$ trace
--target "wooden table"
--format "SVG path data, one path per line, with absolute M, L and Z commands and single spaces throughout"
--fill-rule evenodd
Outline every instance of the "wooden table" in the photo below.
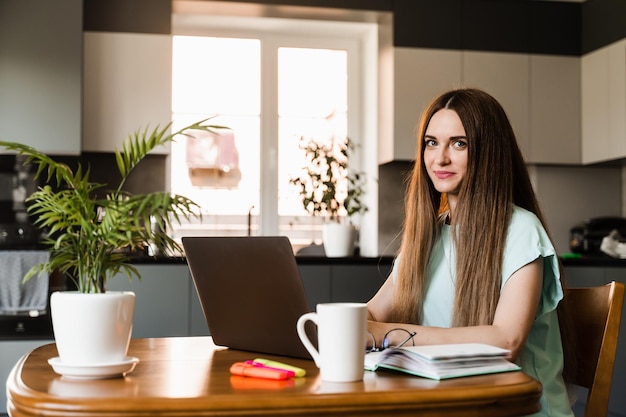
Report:
M 58 355 L 54 343 L 39 347 L 17 363 L 7 381 L 8 410 L 11 417 L 42 416 L 251 416 L 304 415 L 377 416 L 395 415 L 486 417 L 520 416 L 538 411 L 541 385 L 523 373 L 517 372 L 462 378 L 440 382 L 387 371 L 366 372 L 362 383 L 328 383 L 320 380 L 318 371 L 312 361 L 258 354 L 215 347 L 210 337 L 185 338 L 132 339 L 128 355 L 141 359 L 134 371 L 123 377 L 101 380 L 72 380 L 54 373 L 46 360 Z M 283 382 L 230 376 L 229 368 L 233 362 L 255 358 L 259 356 L 280 360 L 306 369 L 308 376 Z

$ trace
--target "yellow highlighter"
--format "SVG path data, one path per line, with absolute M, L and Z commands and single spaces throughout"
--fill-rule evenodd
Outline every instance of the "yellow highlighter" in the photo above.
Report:
M 302 377 L 306 375 L 306 370 L 290 365 L 275 361 L 267 359 L 261 358 L 255 358 L 254 361 L 262 364 L 269 367 L 275 368 L 292 371 L 295 373 L 295 377 Z

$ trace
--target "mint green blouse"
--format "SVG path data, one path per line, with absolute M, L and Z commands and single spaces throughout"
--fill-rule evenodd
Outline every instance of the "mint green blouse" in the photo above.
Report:
M 542 256 L 544 260 L 543 288 L 536 317 L 525 346 L 517 361 L 525 373 L 541 382 L 543 389 L 541 401 L 542 411 L 532 416 L 573 417 L 566 387 L 561 375 L 563 366 L 563 355 L 556 307 L 563 296 L 558 263 L 554 248 L 546 232 L 537 217 L 532 213 L 519 207 L 515 206 L 508 232 L 504 256 L 501 289 L 505 286 L 508 280 L 515 271 Z M 456 255 L 452 243 L 450 226 L 444 225 L 439 239 L 435 244 L 429 266 L 427 287 L 424 300 L 422 326 L 451 327 L 454 298 L 455 272 Z M 397 273 L 396 261 L 392 273 L 394 281 Z

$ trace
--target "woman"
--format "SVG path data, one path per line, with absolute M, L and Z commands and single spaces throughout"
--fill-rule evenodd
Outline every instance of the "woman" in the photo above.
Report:
M 434 100 L 423 115 L 419 129 L 416 162 L 409 184 L 405 205 L 405 221 L 401 246 L 390 276 L 368 304 L 369 319 L 368 328 L 378 346 L 399 343 L 405 340 L 408 332 L 416 332 L 412 340 L 413 344 L 484 343 L 510 349 L 511 360 L 521 365 L 525 372 L 543 383 L 541 416 L 573 416 L 562 374 L 563 356 L 557 306 L 563 295 L 560 279 L 560 265 L 549 236 L 512 128 L 502 107 L 493 97 L 478 89 L 460 89 L 446 93 Z

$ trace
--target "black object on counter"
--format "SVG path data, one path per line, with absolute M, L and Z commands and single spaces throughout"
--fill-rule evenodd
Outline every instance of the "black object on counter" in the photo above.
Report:
M 618 217 L 596 217 L 584 221 L 570 229 L 570 248 L 572 252 L 584 254 L 600 254 L 600 247 L 603 238 L 609 235 L 613 230 L 617 230 L 621 236 L 626 236 L 626 218 Z

